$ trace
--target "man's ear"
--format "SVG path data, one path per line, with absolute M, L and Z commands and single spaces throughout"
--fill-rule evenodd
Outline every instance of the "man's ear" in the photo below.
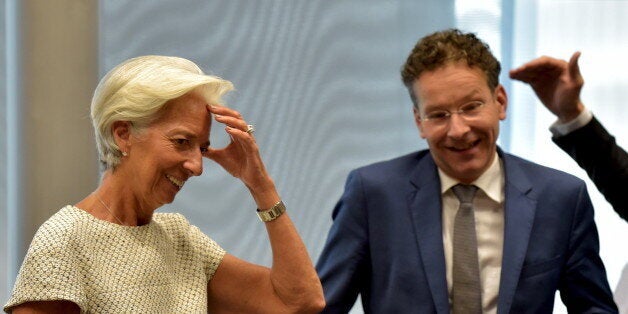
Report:
M 503 87 L 500 83 L 495 90 L 495 98 L 497 103 L 499 107 L 499 119 L 501 120 L 505 120 L 507 115 L 507 111 L 508 101 L 507 94 L 504 87 Z
M 425 138 L 425 135 L 423 129 L 422 122 L 420 114 L 420 110 L 415 106 L 413 108 L 413 112 L 415 123 L 420 133 L 421 138 Z
M 131 133 L 131 126 L 130 122 L 126 121 L 115 121 L 112 125 L 112 133 L 117 146 L 123 152 L 127 152 L 130 145 Z

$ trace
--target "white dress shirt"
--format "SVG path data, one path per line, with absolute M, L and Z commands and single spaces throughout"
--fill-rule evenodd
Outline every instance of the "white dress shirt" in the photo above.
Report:
M 576 118 L 566 123 L 562 123 L 558 120 L 553 123 L 550 127 L 550 131 L 551 131 L 554 137 L 557 137 L 565 135 L 582 127 L 589 123 L 593 117 L 591 111 L 585 108 Z
M 504 201 L 505 197 L 504 186 L 504 175 L 503 166 L 496 152 L 491 166 L 472 184 L 479 188 L 473 201 L 478 251 L 482 304 L 483 313 L 496 313 L 497 307 L 502 260 L 504 231 Z M 453 233 L 455 217 L 459 206 L 459 201 L 450 188 L 460 182 L 438 169 L 441 183 L 441 193 L 443 208 L 442 215 L 443 239 L 446 267 L 446 276 L 449 295 L 450 309 L 452 305 L 452 294 L 453 280 L 452 276 L 453 260 Z

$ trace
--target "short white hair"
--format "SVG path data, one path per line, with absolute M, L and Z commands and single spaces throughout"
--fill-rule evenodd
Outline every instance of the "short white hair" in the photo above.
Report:
M 128 121 L 132 126 L 132 131 L 140 131 L 145 128 L 158 117 L 160 111 L 168 101 L 179 97 L 193 91 L 204 97 L 208 104 L 220 104 L 222 95 L 233 89 L 232 83 L 215 76 L 207 75 L 193 62 L 183 58 L 177 57 L 148 55 L 133 58 L 125 61 L 114 68 L 104 76 L 96 88 L 91 104 L 91 116 L 100 160 L 105 170 L 114 169 L 119 164 L 122 153 L 115 141 L 112 131 L 112 124 L 117 121 Z

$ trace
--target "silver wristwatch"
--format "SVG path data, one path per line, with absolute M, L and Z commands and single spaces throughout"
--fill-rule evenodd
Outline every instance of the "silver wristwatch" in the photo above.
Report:
M 286 208 L 283 202 L 281 200 L 278 202 L 268 210 L 263 210 L 257 209 L 257 213 L 261 221 L 265 222 L 269 222 L 274 220 L 285 212 Z

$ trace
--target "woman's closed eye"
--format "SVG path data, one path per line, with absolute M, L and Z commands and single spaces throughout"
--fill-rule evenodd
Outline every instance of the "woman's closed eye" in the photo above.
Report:
M 175 146 L 179 149 L 188 149 L 192 148 L 193 144 L 191 140 L 184 138 L 176 138 L 171 141 L 176 144 Z M 209 142 L 205 144 L 201 145 L 200 144 L 199 149 L 201 153 L 205 153 L 207 152 L 209 147 Z
M 182 145 L 186 145 L 190 143 L 191 142 L 187 139 L 183 138 L 177 138 L 173 140 L 176 144 L 181 146 Z
M 177 150 L 188 150 L 191 148 L 192 144 L 191 140 L 190 140 L 186 138 L 175 138 L 171 140 L 174 146 Z

